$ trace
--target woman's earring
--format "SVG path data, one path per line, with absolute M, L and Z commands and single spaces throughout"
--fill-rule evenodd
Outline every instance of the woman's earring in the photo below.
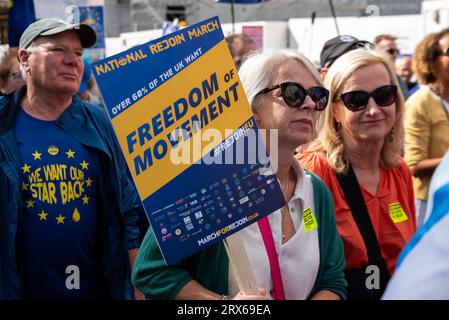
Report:
M 338 134 L 341 130 L 341 123 L 340 122 L 336 122 L 336 131 Z

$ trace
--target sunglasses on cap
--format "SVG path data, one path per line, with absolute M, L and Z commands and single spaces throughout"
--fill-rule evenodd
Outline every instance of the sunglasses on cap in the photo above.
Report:
M 383 107 L 389 106 L 395 102 L 397 98 L 397 86 L 393 85 L 386 85 L 378 88 L 371 92 L 361 91 L 353 91 L 344 93 L 340 95 L 340 98 L 348 109 L 354 112 L 363 110 L 367 107 L 369 99 L 372 97 L 378 106 Z
M 301 106 L 304 102 L 307 95 L 310 96 L 311 100 L 315 103 L 315 109 L 318 111 L 323 111 L 326 107 L 328 102 L 329 92 L 326 88 L 322 87 L 312 87 L 307 90 L 302 86 L 298 83 L 294 82 L 285 82 L 262 90 L 255 96 L 267 93 L 279 88 L 281 89 L 283 99 L 287 105 L 293 108 L 297 108 Z

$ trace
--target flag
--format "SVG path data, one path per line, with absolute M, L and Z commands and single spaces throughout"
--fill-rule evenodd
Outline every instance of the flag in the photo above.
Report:
M 449 299 L 449 237 L 447 236 L 449 228 L 449 150 L 435 171 L 431 181 L 428 199 L 427 220 L 406 246 L 399 257 L 395 273 L 387 287 L 386 291 L 383 297 L 384 300 L 397 299 Z
M 12 5 L 9 10 L 8 15 L 8 42 L 10 47 L 17 47 L 19 44 L 20 38 L 24 30 L 32 23 L 36 20 L 33 0 L 19 0 L 13 1 Z
M 162 35 L 164 36 L 168 34 L 172 33 L 179 30 L 182 27 L 178 24 L 178 20 L 176 18 L 173 22 L 169 21 L 165 21 L 163 24 L 162 29 Z

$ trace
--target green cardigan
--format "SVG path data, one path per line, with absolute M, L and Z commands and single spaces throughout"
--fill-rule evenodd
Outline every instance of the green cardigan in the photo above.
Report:
M 174 299 L 178 292 L 191 280 L 195 280 L 207 289 L 220 294 L 228 294 L 228 274 L 229 262 L 227 254 L 221 241 L 180 261 L 174 265 L 166 266 L 153 233 L 150 227 L 143 241 L 134 265 L 132 280 L 134 286 L 141 290 L 148 299 L 161 299 L 165 300 Z M 316 216 L 318 223 L 318 233 L 320 253 L 320 263 L 316 280 L 309 298 L 314 296 L 319 290 L 328 290 L 334 292 L 344 299 L 346 298 L 346 281 L 344 277 L 344 270 L 345 262 L 344 257 L 343 244 L 337 230 L 334 213 L 333 200 L 330 192 L 321 179 L 307 170 L 312 178 Z

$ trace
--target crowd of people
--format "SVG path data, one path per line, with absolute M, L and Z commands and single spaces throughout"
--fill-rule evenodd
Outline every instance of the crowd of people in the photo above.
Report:
M 449 287 L 444 280 L 449 276 L 449 242 L 443 227 L 449 220 L 449 206 L 448 166 L 449 132 L 449 29 L 425 35 L 412 54 L 401 54 L 393 35 L 381 34 L 371 42 L 347 34 L 330 39 L 323 45 L 318 68 L 306 57 L 293 50 L 257 51 L 255 44 L 248 35 L 232 35 L 226 39 L 258 127 L 278 132 L 278 165 L 276 175 L 287 205 L 238 232 L 246 251 L 259 288 L 257 293 L 249 294 L 240 290 L 223 243 L 219 242 L 172 265 L 166 265 L 153 232 L 143 221 L 145 214 L 106 113 L 95 90 L 88 62 L 83 59 L 83 50 L 95 44 L 97 34 L 86 24 L 73 25 L 56 19 L 42 19 L 30 25 L 22 34 L 18 48 L 12 48 L 1 58 L 0 73 L 0 276 L 0 299 L 159 299 L 356 300 L 449 298 Z M 67 290 L 67 266 L 78 266 L 83 285 L 79 290 Z M 55 192 L 55 183 L 79 187 L 71 198 Z M 314 223 L 305 225 L 305 215 Z M 434 267 L 426 267 L 430 260 Z

